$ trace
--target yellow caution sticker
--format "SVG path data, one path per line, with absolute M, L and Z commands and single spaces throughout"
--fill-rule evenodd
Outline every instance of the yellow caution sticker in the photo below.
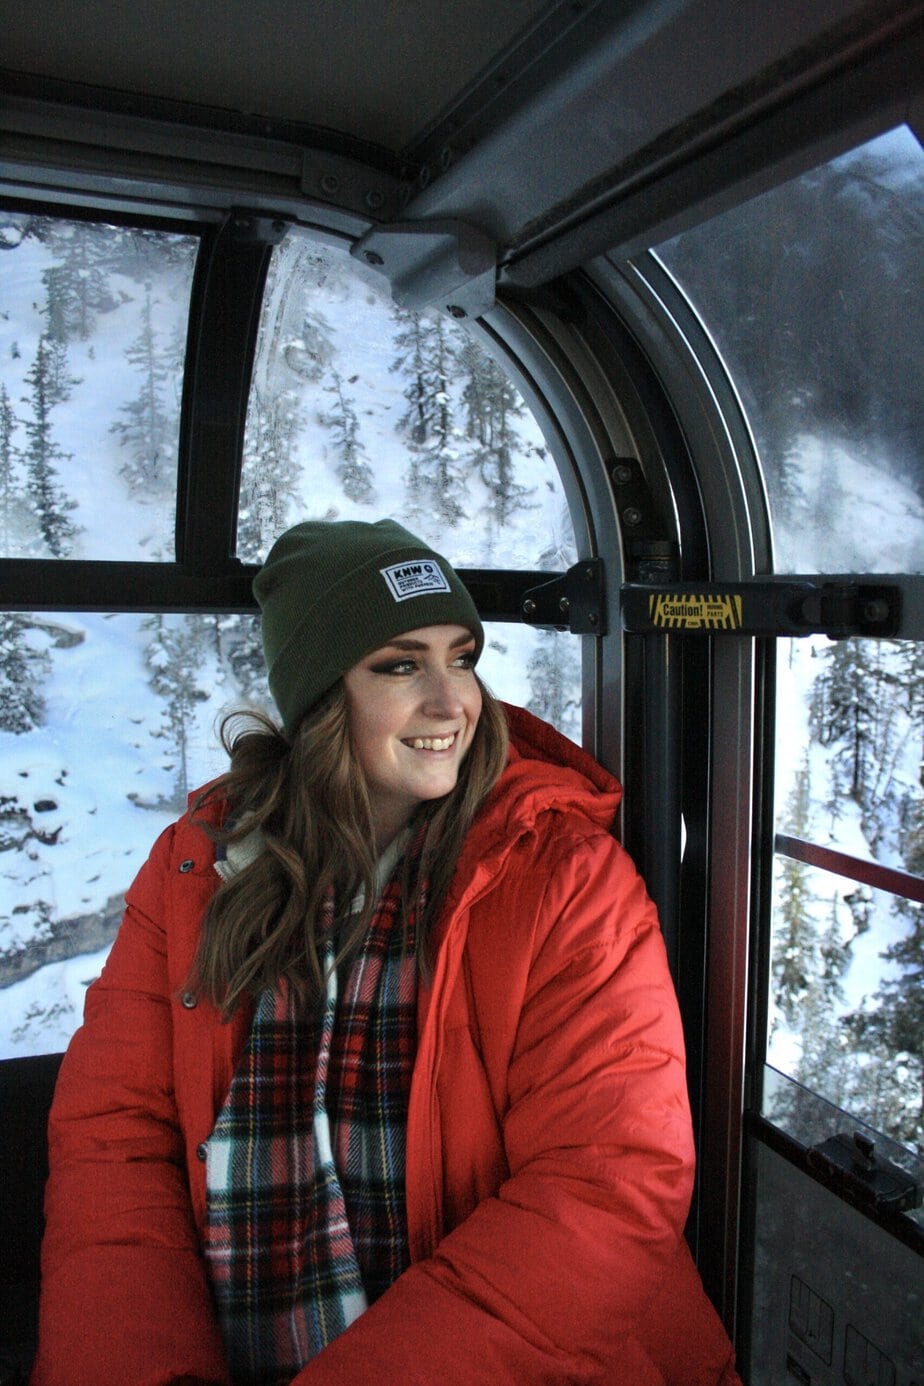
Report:
M 689 630 L 702 629 L 716 629 L 733 630 L 741 627 L 743 602 L 740 594 L 714 595 L 661 593 L 649 595 L 649 616 L 652 624 L 658 627 Z

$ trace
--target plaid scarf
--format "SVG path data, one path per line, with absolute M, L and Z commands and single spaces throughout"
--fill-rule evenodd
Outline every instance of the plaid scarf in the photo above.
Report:
M 340 999 L 332 942 L 325 948 L 326 991 L 315 1006 L 300 1006 L 286 983 L 261 994 L 246 1048 L 208 1145 L 205 1256 L 233 1379 L 240 1386 L 281 1386 L 363 1312 L 409 1264 L 404 1189 L 406 1116 L 416 1045 L 416 974 L 412 918 L 406 939 L 400 926 L 400 883 L 395 873 L 382 892 Z M 324 905 L 327 937 L 335 913 L 332 895 Z

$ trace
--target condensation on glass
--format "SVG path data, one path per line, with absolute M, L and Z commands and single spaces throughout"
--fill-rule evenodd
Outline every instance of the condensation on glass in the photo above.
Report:
M 173 561 L 180 403 L 190 296 L 199 238 L 192 235 L 0 210 L 0 558 Z
M 774 565 L 776 572 L 924 572 L 924 297 L 924 150 L 908 127 L 900 127 L 806 174 L 748 201 L 656 249 L 709 329 L 735 383 L 754 436 L 767 489 L 774 539 Z
M 752 429 L 766 485 L 777 573 L 924 573 L 924 372 L 921 345 L 924 334 L 924 152 L 908 128 L 898 128 L 683 235 L 657 250 L 708 328 L 730 372 Z M 924 1149 L 924 992 L 924 906 L 776 853 L 774 864 L 767 1055 L 774 1068 L 909 1148 Z M 775 831 L 915 875 L 924 875 L 924 648 L 917 643 L 810 637 L 777 641 Z M 785 1113 L 767 1107 L 767 1115 L 784 1124 Z

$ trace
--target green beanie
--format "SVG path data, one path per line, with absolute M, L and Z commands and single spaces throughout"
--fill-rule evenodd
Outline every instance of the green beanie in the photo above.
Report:
M 406 631 L 435 624 L 458 624 L 470 628 L 476 637 L 476 654 L 480 655 L 485 638 L 473 600 L 447 560 L 394 521 L 382 520 L 375 523 L 307 521 L 290 528 L 275 542 L 252 587 L 262 610 L 262 635 L 270 687 L 288 736 L 292 736 L 300 719 L 339 678 L 366 655 Z

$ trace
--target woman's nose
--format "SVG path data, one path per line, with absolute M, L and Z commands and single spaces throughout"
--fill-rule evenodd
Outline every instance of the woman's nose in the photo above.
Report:
M 424 709 L 429 715 L 445 717 L 458 716 L 462 710 L 462 702 L 456 679 L 450 671 L 435 671 L 428 677 L 424 703 Z

